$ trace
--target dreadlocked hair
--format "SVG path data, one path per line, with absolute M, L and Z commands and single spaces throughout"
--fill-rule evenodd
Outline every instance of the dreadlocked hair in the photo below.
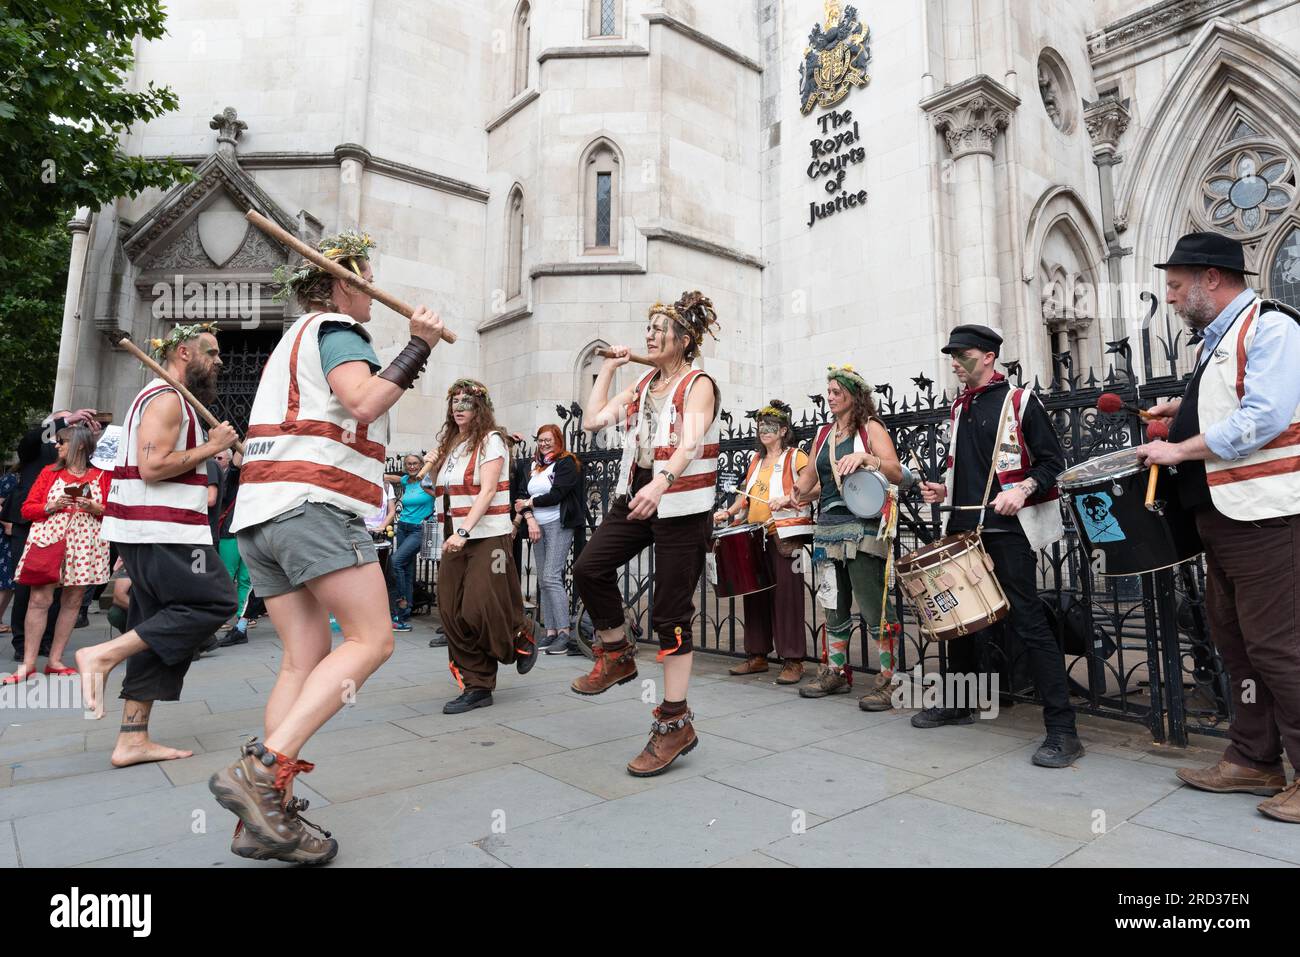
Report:
M 474 416 L 468 427 L 469 449 L 481 449 L 488 436 L 493 433 L 498 433 L 510 448 L 510 440 L 502 428 L 496 423 L 493 409 L 485 386 L 473 380 L 463 380 L 472 387 L 451 390 L 447 398 L 445 422 L 436 438 L 437 444 L 436 459 L 431 472 L 436 479 L 452 450 L 462 444 L 462 436 L 453 416 L 453 404 L 456 394 L 466 395 L 474 405 Z
M 674 304 L 655 303 L 648 312 L 651 318 L 658 314 L 664 315 L 677 327 L 676 334 L 690 336 L 690 341 L 684 351 L 684 360 L 692 362 L 699 354 L 703 337 L 706 333 L 716 340 L 715 329 L 719 327 L 716 311 L 711 301 L 699 291 L 684 292 Z
M 785 430 L 784 434 L 779 433 L 780 447 L 783 451 L 793 445 L 795 441 L 792 425 L 792 408 L 782 400 L 773 398 L 766 406 L 757 411 L 756 423 L 766 420 Z M 762 455 L 766 451 L 761 439 L 756 432 L 755 437 L 757 451 Z

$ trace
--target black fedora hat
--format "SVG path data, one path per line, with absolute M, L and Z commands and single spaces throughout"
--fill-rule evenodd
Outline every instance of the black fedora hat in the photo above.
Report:
M 1229 270 L 1248 275 L 1256 275 L 1254 271 L 1246 269 L 1243 245 L 1238 240 L 1213 232 L 1194 232 L 1182 236 L 1177 242 L 1173 253 L 1168 262 L 1154 264 L 1155 268 L 1162 269 L 1172 266 L 1198 267 L 1203 268 L 1212 267 Z

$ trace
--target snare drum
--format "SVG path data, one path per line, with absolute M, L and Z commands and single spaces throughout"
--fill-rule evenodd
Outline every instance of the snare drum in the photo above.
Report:
M 888 497 L 889 482 L 885 476 L 878 471 L 862 468 L 842 477 L 842 496 L 849 511 L 861 518 L 868 519 L 878 518 L 884 510 Z
M 711 548 L 716 570 L 715 594 L 722 598 L 732 598 L 772 588 L 775 584 L 766 553 L 768 545 L 765 524 L 743 524 L 716 531 L 713 536 Z
M 993 562 L 985 551 L 977 533 L 967 532 L 946 536 L 898 559 L 897 570 L 902 589 L 912 603 L 923 630 L 931 639 L 945 640 L 977 632 L 1005 618 L 1010 613 L 1007 599 L 993 571 Z
M 422 523 L 420 556 L 422 559 L 435 561 L 440 560 L 443 542 L 441 525 L 435 520 L 427 520 Z
M 1150 468 L 1143 464 L 1134 449 L 1125 449 L 1088 460 L 1064 471 L 1057 479 L 1059 487 L 1068 500 L 1079 536 L 1098 575 L 1109 577 L 1140 574 L 1170 567 L 1197 557 L 1203 550 L 1193 515 L 1183 510 L 1176 497 L 1173 479 L 1164 468 L 1159 469 L 1154 508 L 1144 506 Z

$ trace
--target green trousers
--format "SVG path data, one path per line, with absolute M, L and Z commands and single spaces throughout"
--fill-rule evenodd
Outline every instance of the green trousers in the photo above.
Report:
M 228 572 L 237 589 L 237 614 L 243 616 L 248 595 L 251 589 L 251 582 L 248 570 L 243 561 L 235 538 L 224 538 L 219 541 L 219 553 Z
M 896 656 L 896 626 L 899 620 L 892 600 L 886 603 L 886 635 L 879 634 L 882 606 L 885 601 L 885 559 L 861 552 L 849 561 L 833 561 L 829 563 L 836 576 L 836 608 L 825 609 L 829 665 L 842 669 L 846 665 L 849 636 L 852 630 L 851 607 L 855 598 L 866 623 L 867 630 L 879 643 L 881 671 L 886 677 L 893 672 Z

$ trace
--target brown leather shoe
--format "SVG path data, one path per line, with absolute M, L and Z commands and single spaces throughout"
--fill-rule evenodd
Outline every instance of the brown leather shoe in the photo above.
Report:
M 801 697 L 810 698 L 818 698 L 834 694 L 847 694 L 851 689 L 851 685 L 844 672 L 826 665 L 821 665 L 816 675 L 812 681 L 800 688 L 799 693 Z
M 763 655 L 753 655 L 744 662 L 729 669 L 729 675 L 736 676 L 767 672 L 769 669 L 768 659 Z
M 868 693 L 859 700 L 859 709 L 870 712 L 880 712 L 892 710 L 894 706 L 893 697 L 894 687 L 891 680 L 879 674 L 874 677 L 873 683 Z
M 679 717 L 666 721 L 662 718 L 661 709 L 656 706 L 649 740 L 643 752 L 627 765 L 627 770 L 631 775 L 639 777 L 655 776 L 666 771 L 676 758 L 693 750 L 699 742 L 692 725 L 693 712 L 688 711 Z
M 615 652 L 609 652 L 602 643 L 594 646 L 595 661 L 592 671 L 587 675 L 577 678 L 572 682 L 571 687 L 574 692 L 585 695 L 597 695 L 616 685 L 623 684 L 636 678 L 638 674 L 633 652 L 633 646 L 629 645 L 623 649 Z
M 1259 811 L 1275 819 L 1283 822 L 1300 824 L 1300 774 L 1298 774 L 1296 780 L 1287 788 L 1257 806 Z
M 777 684 L 787 685 L 796 684 L 802 679 L 804 672 L 804 661 L 797 659 L 785 659 L 781 671 L 775 680 Z
M 1284 774 L 1262 772 L 1222 760 L 1212 767 L 1200 769 L 1183 768 L 1177 771 L 1177 777 L 1185 783 L 1201 790 L 1217 793 L 1250 793 L 1268 797 L 1278 794 L 1287 786 Z

